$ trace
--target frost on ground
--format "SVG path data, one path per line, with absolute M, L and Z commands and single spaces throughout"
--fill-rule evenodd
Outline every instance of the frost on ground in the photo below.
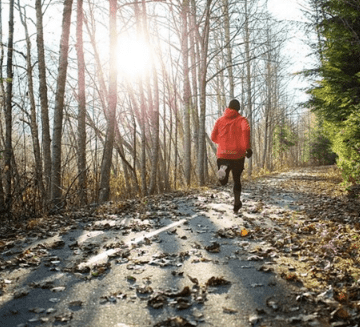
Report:
M 359 215 L 360 209 L 359 199 L 355 196 L 348 197 L 340 187 L 338 174 L 332 166 L 299 169 L 245 182 L 242 195 L 243 207 L 238 215 L 232 212 L 232 185 L 174 193 L 94 207 L 20 223 L 0 229 L 0 327 L 50 325 L 89 326 L 300 326 L 355 326 L 360 319 Z

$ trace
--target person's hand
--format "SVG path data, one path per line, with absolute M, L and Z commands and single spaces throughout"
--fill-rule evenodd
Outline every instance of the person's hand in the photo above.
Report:
M 253 153 L 251 149 L 248 149 L 246 152 L 246 156 L 247 158 L 251 158 L 251 157 Z

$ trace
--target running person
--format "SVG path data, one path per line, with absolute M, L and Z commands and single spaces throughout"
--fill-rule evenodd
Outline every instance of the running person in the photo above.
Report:
M 234 183 L 234 213 L 238 212 L 242 205 L 240 198 L 241 194 L 241 175 L 244 169 L 245 156 L 249 159 L 252 155 L 250 140 L 250 127 L 247 119 L 239 114 L 240 104 L 238 100 L 232 99 L 225 110 L 223 116 L 218 119 L 215 124 L 211 135 L 211 139 L 214 143 L 218 144 L 217 153 L 218 177 L 221 184 L 226 185 L 228 181 L 230 170 L 232 172 Z

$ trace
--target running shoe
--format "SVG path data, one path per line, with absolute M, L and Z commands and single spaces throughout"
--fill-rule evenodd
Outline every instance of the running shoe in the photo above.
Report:
M 225 179 L 226 175 L 226 169 L 229 168 L 225 165 L 221 165 L 219 170 L 218 171 L 217 176 L 218 174 L 218 179 L 221 181 Z

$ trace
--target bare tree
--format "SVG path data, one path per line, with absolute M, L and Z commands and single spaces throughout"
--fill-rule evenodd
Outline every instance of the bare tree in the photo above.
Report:
M 200 110 L 199 133 L 199 142 L 198 167 L 198 176 L 200 185 L 205 185 L 205 171 L 204 167 L 206 156 L 205 157 L 206 135 L 206 127 L 205 123 L 206 115 L 206 90 L 207 82 L 208 52 L 209 41 L 210 25 L 210 20 L 211 6 L 212 0 L 206 0 L 206 6 L 204 12 L 204 21 L 203 25 L 202 34 L 198 33 L 198 37 L 200 41 L 201 46 L 200 71 L 200 79 L 199 83 L 200 91 Z
M 191 102 L 190 86 L 189 75 L 189 66 L 188 62 L 189 56 L 189 50 L 188 41 L 189 37 L 188 24 L 189 0 L 183 0 L 181 7 L 181 22 L 182 26 L 181 35 L 181 48 L 183 64 L 183 94 L 184 130 L 185 128 L 184 143 L 185 179 L 188 186 L 190 185 L 191 171 L 191 128 L 190 124 Z
M 34 92 L 33 81 L 33 70 L 32 65 L 31 46 L 31 42 L 27 26 L 26 7 L 22 9 L 20 5 L 20 1 L 18 0 L 18 7 L 20 15 L 21 22 L 24 28 L 25 33 L 26 45 L 27 45 L 26 49 L 26 70 L 28 82 L 28 95 L 30 102 L 30 123 L 33 146 L 34 155 L 35 163 L 35 183 L 40 191 L 41 195 L 44 200 L 45 196 L 45 192 L 43 183 L 42 166 L 42 162 L 38 130 L 36 107 Z
M 2 38 L 2 7 L 0 4 L 0 52 L 1 50 L 0 57 L 0 84 L 1 92 L 0 107 L 1 107 L 0 114 L 0 118 L 2 115 L 2 109 L 5 108 L 5 104 L 4 99 L 5 92 L 3 80 L 3 62 L 4 54 Z M 3 187 L 3 170 L 1 165 L 0 167 L 0 212 L 6 211 L 5 210 L 5 195 Z M 3 152 L 2 148 L 0 154 L 0 159 L 2 159 Z
M 38 60 L 39 80 L 39 91 L 41 110 L 42 145 L 44 162 L 44 167 L 45 187 L 47 194 L 47 198 L 50 198 L 51 170 L 51 148 L 50 127 L 49 123 L 48 102 L 47 88 L 46 69 L 44 46 L 43 27 L 43 20 L 42 5 L 41 0 L 35 0 L 36 17 L 37 43 Z
M 247 100 L 247 116 L 249 123 L 251 132 L 253 127 L 253 121 L 252 117 L 253 113 L 252 100 L 252 89 L 251 80 L 252 76 L 251 71 L 250 46 L 250 42 L 251 42 L 250 38 L 249 23 L 249 17 L 250 15 L 248 9 L 248 0 L 245 0 L 244 4 L 245 6 L 245 49 L 246 71 L 246 78 Z M 252 156 L 248 162 L 248 175 L 251 176 L 252 172 Z
M 58 71 L 54 113 L 53 133 L 51 177 L 51 200 L 54 206 L 59 206 L 61 203 L 62 192 L 61 183 L 61 154 L 62 146 L 61 142 L 62 138 L 64 102 L 68 60 L 69 38 L 71 22 L 71 17 L 73 0 L 65 0 L 64 4 L 62 24 L 62 33 L 60 43 L 60 50 Z
M 154 63 L 152 72 L 154 84 L 154 100 L 153 109 L 151 113 L 151 117 L 153 133 L 152 134 L 153 137 L 152 146 L 151 173 L 150 180 L 149 190 L 149 194 L 153 194 L 155 192 L 156 184 L 156 180 L 158 175 L 159 167 L 158 163 L 159 163 L 160 140 L 159 137 L 159 94 L 158 77 L 156 69 Z
M 87 203 L 87 180 L 86 157 L 86 106 L 85 99 L 86 101 L 85 92 L 85 63 L 83 47 L 83 0 L 77 0 L 77 25 L 76 29 L 77 47 L 78 69 L 78 156 L 79 196 L 79 200 L 82 205 Z
M 127 4 L 78 0 L 77 11 L 76 52 L 68 51 L 69 39 L 64 49 L 64 41 L 70 29 L 71 14 L 63 25 L 59 63 L 55 63 L 57 53 L 43 36 L 42 23 L 48 13 L 42 0 L 35 0 L 39 76 L 31 76 L 31 54 L 21 54 L 21 48 L 14 50 L 17 62 L 28 68 L 27 78 L 22 78 L 20 71 L 14 68 L 14 81 L 18 88 L 13 85 L 12 117 L 21 117 L 25 123 L 30 122 L 31 129 L 25 128 L 19 136 L 20 143 L 12 141 L 13 153 L 11 161 L 13 173 L 12 186 L 16 185 L 15 163 L 18 163 L 20 172 L 28 173 L 32 169 L 29 163 L 31 156 L 39 157 L 40 149 L 36 147 L 36 131 L 42 134 L 42 140 L 37 141 L 42 147 L 43 177 L 45 189 L 49 188 L 50 176 L 48 166 L 52 172 L 51 197 L 57 206 L 61 204 L 62 189 L 67 189 L 67 195 L 76 193 L 80 196 L 67 196 L 67 204 L 76 199 L 77 205 L 92 201 L 103 201 L 140 194 L 145 195 L 178 187 L 189 186 L 195 181 L 202 185 L 207 181 L 207 177 L 216 171 L 213 151 L 217 148 L 209 141 L 210 121 L 223 112 L 227 97 L 238 97 L 252 126 L 252 140 L 255 151 L 250 167 L 254 169 L 274 164 L 272 138 L 276 124 L 281 124 L 280 115 L 293 134 L 301 131 L 292 120 L 286 119 L 288 112 L 286 100 L 281 91 L 283 73 L 274 48 L 279 47 L 275 33 L 268 35 L 263 14 L 261 1 L 204 0 L 183 0 L 163 2 L 139 0 Z M 157 50 L 155 65 L 150 64 L 138 75 L 116 77 L 117 64 L 115 59 L 117 19 L 122 27 L 121 31 L 136 39 L 148 39 L 151 47 Z M 37 127 L 35 104 L 38 95 L 41 101 L 41 126 Z M 49 115 L 54 110 L 53 141 L 51 145 L 49 131 Z M 51 2 L 56 6 L 69 7 L 73 0 Z M 15 32 L 14 43 L 25 45 L 31 35 L 20 41 Z M 298 158 L 293 147 L 284 159 Z M 110 64 L 108 48 L 109 39 L 100 37 L 110 31 Z M 55 107 L 48 108 L 48 97 L 55 100 Z M 36 159 L 36 171 L 41 172 L 41 160 Z M 32 136 L 34 148 L 29 148 L 28 136 Z M 49 50 L 47 60 L 45 67 L 44 46 Z M 64 88 L 74 92 L 66 92 L 66 107 L 64 107 Z M 93 65 L 85 63 L 85 57 L 94 61 Z M 28 97 L 25 97 L 25 83 L 29 88 Z M 88 33 L 83 35 L 82 28 L 84 23 Z M 5 144 L 6 137 L 1 135 L 1 144 Z M 31 91 L 31 83 L 40 89 Z M 13 128 L 13 137 L 18 133 Z M 59 72 L 54 71 L 58 64 Z M 161 70 L 155 71 L 161 64 Z M 109 19 L 109 26 L 104 23 Z
M 225 64 L 227 68 L 228 73 L 229 85 L 229 96 L 232 100 L 233 99 L 235 95 L 235 86 L 233 72 L 233 67 L 232 50 L 230 34 L 230 21 L 229 4 L 229 0 L 223 0 L 223 8 L 224 30 L 225 41 L 226 55 L 226 60 Z
M 117 58 L 116 54 L 117 50 L 117 39 L 116 22 L 117 0 L 109 0 L 109 19 L 110 41 L 110 48 L 109 71 L 110 69 L 109 78 L 109 96 L 108 107 L 107 128 L 106 137 L 102 161 L 100 183 L 100 188 L 99 201 L 103 202 L 108 200 L 110 195 L 110 173 L 114 140 L 116 115 L 117 95 Z
M 14 20 L 14 0 L 10 0 L 9 5 L 9 31 L 8 40 L 7 63 L 6 95 L 5 110 L 5 126 L 6 130 L 5 141 L 5 185 L 5 205 L 8 211 L 11 209 L 12 195 L 12 166 L 13 160 L 12 135 L 12 103 L 13 81 L 13 54 Z

